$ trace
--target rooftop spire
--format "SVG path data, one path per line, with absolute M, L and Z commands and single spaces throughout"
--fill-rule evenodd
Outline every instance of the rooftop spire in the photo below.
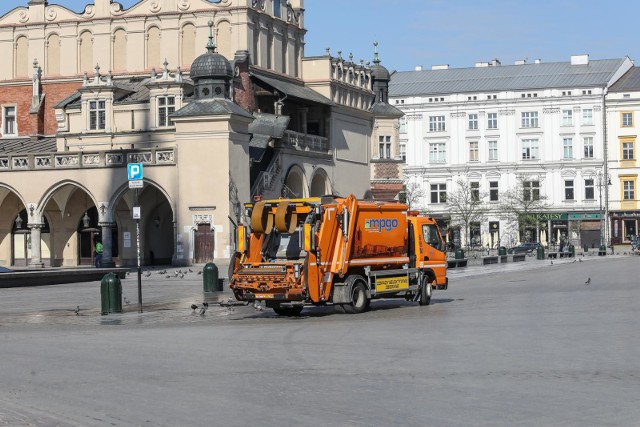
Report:
M 376 64 L 379 64 L 380 62 L 380 60 L 378 54 L 378 43 L 376 40 L 373 45 L 374 45 L 374 58 L 373 62 Z
M 213 20 L 209 20 L 208 24 L 209 28 L 209 36 L 208 38 L 209 40 L 207 44 L 207 49 L 209 53 L 216 53 L 216 46 L 213 35 L 213 24 L 214 26 Z

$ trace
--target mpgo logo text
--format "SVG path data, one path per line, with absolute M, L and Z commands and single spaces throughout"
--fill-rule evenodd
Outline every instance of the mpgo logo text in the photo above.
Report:
M 381 233 L 383 230 L 388 232 L 393 229 L 398 227 L 398 219 L 387 219 L 381 218 L 383 219 L 371 219 L 365 220 L 365 230 L 370 232 L 374 232 Z

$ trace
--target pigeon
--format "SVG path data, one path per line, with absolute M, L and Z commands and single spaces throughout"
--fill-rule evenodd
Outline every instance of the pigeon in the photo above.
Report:
M 201 316 L 204 315 L 208 307 L 208 303 L 206 306 L 205 304 L 207 303 L 203 303 L 203 306 L 200 308 L 199 313 Z
M 79 304 L 74 311 L 76 316 L 78 316 L 80 311 L 80 309 Z
M 129 305 L 130 304 L 130 300 L 128 298 L 124 297 L 123 296 L 123 300 L 125 304 L 125 305 Z
M 585 282 L 585 285 L 590 285 L 591 281 L 591 280 L 590 276 Z
M 552 261 L 551 259 L 550 264 L 553 265 L 553 260 Z
M 202 271 L 198 271 L 197 274 L 200 275 L 202 274 Z
M 575 259 L 571 262 L 574 263 L 578 260 Z
M 579 262 L 583 262 L 582 259 L 578 259 Z
M 209 305 L 208 302 L 203 302 L 202 305 L 208 309 Z
M 145 274 L 145 277 L 149 277 L 151 276 L 151 272 L 149 271 L 148 270 Z
M 166 275 L 167 280 L 168 279 L 172 277 L 171 275 Z
M 180 273 L 178 277 L 181 279 L 185 278 L 184 277 L 184 274 Z
M 264 309 L 262 305 L 256 301 L 255 303 L 254 301 L 254 309 L 260 311 L 262 311 Z
M 189 268 L 188 271 L 188 272 L 192 273 L 193 271 L 193 270 Z
M 195 312 L 195 310 L 199 307 L 195 304 L 191 304 L 190 308 Z

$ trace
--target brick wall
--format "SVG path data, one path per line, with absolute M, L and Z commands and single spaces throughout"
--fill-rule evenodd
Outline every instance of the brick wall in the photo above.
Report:
M 31 82 L 26 82 L 17 86 L 0 86 L 0 106 L 16 106 L 16 119 L 18 131 L 18 135 L 22 137 L 38 134 L 43 135 L 54 135 L 57 130 L 57 124 L 53 107 L 60 101 L 68 96 L 81 86 L 81 82 L 60 83 L 42 84 L 42 92 L 46 95 L 42 106 L 37 114 L 30 114 L 30 110 L 32 98 L 32 87 Z M 1 128 L 0 135 L 1 135 L 4 128 Z
M 251 112 L 255 111 L 255 95 L 248 67 L 249 63 L 248 59 L 241 62 L 235 62 L 239 70 L 239 76 L 235 78 L 233 82 L 234 86 L 234 102 L 247 111 Z
M 381 162 L 379 163 L 374 163 L 374 179 L 400 179 L 399 163 L 393 163 Z

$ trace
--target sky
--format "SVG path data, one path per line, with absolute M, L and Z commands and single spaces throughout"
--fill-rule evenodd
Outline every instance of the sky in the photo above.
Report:
M 339 50 L 346 59 L 352 51 L 355 61 L 373 61 L 373 42 L 378 41 L 380 58 L 383 65 L 391 71 L 409 71 L 420 65 L 427 69 L 434 65 L 448 64 L 453 68 L 473 67 L 476 62 L 487 62 L 498 58 L 504 66 L 523 59 L 532 62 L 537 58 L 545 62 L 569 61 L 572 54 L 589 54 L 591 59 L 607 59 L 629 57 L 633 60 L 640 60 L 640 28 L 635 17 L 640 16 L 640 2 L 636 0 L 622 0 L 612 3 L 594 0 L 312 0 L 305 0 L 306 56 L 324 55 L 327 47 L 334 57 Z M 80 13 L 91 0 L 49 0 L 49 4 L 60 4 Z M 26 5 L 29 0 L 0 0 L 0 16 L 17 6 Z M 120 0 L 125 9 L 136 3 L 136 0 Z

